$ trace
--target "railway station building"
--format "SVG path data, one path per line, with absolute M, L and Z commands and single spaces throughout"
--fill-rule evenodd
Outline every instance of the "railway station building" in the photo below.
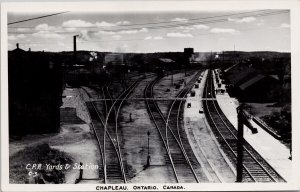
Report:
M 277 102 L 280 98 L 280 94 L 282 87 L 279 80 L 279 77 L 276 75 L 263 74 L 249 65 L 236 64 L 231 67 L 223 71 L 223 77 L 225 80 L 229 94 L 232 96 L 238 97 L 241 101 L 250 102 Z

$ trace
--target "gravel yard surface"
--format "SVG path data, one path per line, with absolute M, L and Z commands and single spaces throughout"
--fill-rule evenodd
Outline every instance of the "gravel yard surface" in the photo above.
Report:
M 164 147 L 158 132 L 153 124 L 150 119 L 146 108 L 145 101 L 127 101 L 123 107 L 121 111 L 120 124 L 120 135 L 122 139 L 123 156 L 128 166 L 133 170 L 132 178 L 128 178 L 128 182 L 153 183 L 153 182 L 162 183 L 168 183 L 175 182 L 175 178 L 171 176 L 174 174 L 171 166 L 166 165 L 165 159 L 166 155 L 166 151 Z M 145 96 L 143 94 L 145 86 L 156 77 L 152 78 L 148 78 L 140 82 L 138 86 L 134 91 L 131 96 L 133 98 L 140 98 Z M 147 161 L 147 152 L 148 154 L 147 145 L 147 131 L 151 132 L 150 133 L 150 156 L 151 158 L 150 167 L 145 168 Z M 132 117 L 132 121 L 130 121 L 130 112 Z
M 172 75 L 170 75 L 163 77 L 159 82 L 158 81 L 154 87 L 154 97 L 159 98 L 166 99 L 171 98 L 175 98 L 178 93 L 184 88 L 185 83 L 188 83 L 193 77 L 196 73 L 197 72 L 187 72 L 186 77 L 184 72 L 182 73 L 177 73 L 173 75 L 173 86 L 171 83 Z M 158 103 L 161 110 L 163 114 L 166 114 L 168 110 L 169 106 L 172 102 L 172 100 L 168 101 L 159 101 Z

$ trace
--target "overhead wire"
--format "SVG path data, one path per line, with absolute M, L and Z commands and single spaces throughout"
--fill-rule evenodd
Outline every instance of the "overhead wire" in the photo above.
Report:
M 50 14 L 42 16 L 32 18 L 28 19 L 19 20 L 19 21 L 10 22 L 6 25 L 11 25 L 19 23 L 21 23 L 34 20 L 40 19 L 44 18 L 58 15 L 63 14 L 68 12 L 70 11 L 63 11 L 65 12 L 60 12 L 52 14 Z
M 130 27 L 128 26 L 149 25 L 162 24 L 167 23 L 171 23 L 175 22 L 178 23 L 181 21 L 175 21 L 171 20 L 171 21 L 151 22 L 143 23 L 125 24 L 121 24 L 114 26 L 92 26 L 84 27 L 86 26 L 78 27 L 75 28 L 97 28 L 106 27 L 104 28 L 111 27 L 125 27 L 123 26 Z M 270 11 L 269 9 L 265 9 L 265 10 L 252 11 L 244 12 L 229 14 L 213 16 L 208 17 L 194 18 L 190 19 L 186 19 L 186 21 L 191 21 L 198 20 L 209 19 L 221 17 L 228 16 L 234 16 L 244 14 L 260 12 L 266 11 Z M 7 27 L 10 28 L 22 28 L 26 29 L 35 28 L 35 26 L 31 26 L 29 27 Z M 61 26 L 64 28 L 73 28 L 75 27 Z
M 185 25 L 186 23 L 177 24 L 174 26 L 175 25 L 164 26 L 160 26 L 163 28 L 167 27 L 167 28 L 184 26 L 195 25 L 195 23 L 200 24 L 208 24 L 222 22 L 227 22 L 229 21 L 227 17 L 226 19 L 210 20 L 206 21 L 189 23 L 189 25 Z M 147 40 L 144 38 L 139 38 L 135 39 L 131 39 L 107 40 L 108 41 L 102 40 L 99 41 L 95 40 L 83 40 L 77 42 L 79 43 L 90 43 L 109 42 L 126 41 L 130 41 Z M 279 14 L 288 13 L 288 11 L 286 10 L 280 10 L 280 11 L 257 14 L 248 15 L 246 16 L 260 17 Z M 206 33 L 194 34 L 193 36 L 213 35 L 215 35 L 216 34 L 209 32 L 211 33 Z M 265 28 L 249 28 L 251 29 L 240 30 L 238 31 L 256 30 L 263 29 L 267 29 Z M 41 43 L 27 43 L 25 42 L 21 44 L 49 44 L 49 42 Z M 78 32 L 76 31 L 69 31 L 68 33 L 78 34 Z M 238 18 L 244 18 L 245 16 L 241 17 L 235 17 L 235 19 Z M 121 29 L 124 30 L 134 30 L 131 28 L 129 29 Z M 65 33 L 63 32 L 54 32 L 57 33 Z M 27 33 L 20 32 L 20 33 L 25 34 Z M 90 31 L 93 32 L 99 32 L 97 31 Z M 160 29 L 158 28 L 153 28 L 156 29 Z M 157 26 L 155 27 L 160 27 L 158 26 Z M 107 32 L 112 32 L 110 31 L 109 31 Z
M 101 30 L 89 30 L 89 32 L 100 32 L 98 31 L 105 32 L 111 32 L 111 33 L 115 32 L 131 30 L 140 30 L 144 28 L 147 29 L 162 29 L 166 28 L 183 27 L 190 26 L 198 24 L 209 24 L 223 22 L 228 21 L 228 18 L 222 18 L 224 19 L 211 20 L 194 22 L 182 23 L 172 24 L 168 25 L 156 26 L 140 27 L 128 28 L 119 29 Z M 279 14 L 286 13 L 290 12 L 286 10 L 281 10 L 279 11 L 269 12 L 258 14 L 254 14 L 245 16 L 235 17 L 235 19 L 237 19 L 251 16 L 254 17 L 260 17 Z M 33 33 L 32 31 L 28 32 L 24 31 L 22 32 L 12 31 L 11 31 L 7 33 L 20 34 L 29 34 Z M 74 33 L 74 31 L 60 31 L 56 29 L 53 29 L 55 33 Z M 44 30 L 47 31 L 53 31 L 51 30 Z M 217 16 L 220 17 L 222 16 Z M 75 28 L 77 27 L 72 27 Z M 34 33 L 36 32 L 35 30 Z

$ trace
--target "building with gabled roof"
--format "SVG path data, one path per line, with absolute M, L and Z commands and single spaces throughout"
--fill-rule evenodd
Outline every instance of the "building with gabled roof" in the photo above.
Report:
M 247 65 L 240 63 L 232 66 L 224 70 L 223 74 L 227 84 L 232 85 L 228 87 L 228 92 L 233 96 L 237 96 L 241 101 L 256 102 L 270 102 L 275 101 L 279 99 L 278 90 L 281 88 L 279 79 L 277 75 L 269 75 L 261 73 L 250 65 Z

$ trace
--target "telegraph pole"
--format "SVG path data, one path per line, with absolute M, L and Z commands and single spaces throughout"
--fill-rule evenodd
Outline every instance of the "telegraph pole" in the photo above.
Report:
M 234 65 L 236 63 L 236 59 L 235 48 L 235 43 L 234 45 Z
M 242 106 L 241 104 L 238 108 L 237 106 L 238 124 L 238 128 L 237 151 L 237 173 L 236 182 L 242 182 L 243 176 L 242 177 L 243 169 L 243 117 Z
M 147 162 L 146 167 L 149 167 L 150 165 L 150 144 L 149 146 L 150 142 L 149 144 L 150 131 L 147 132 L 148 140 L 148 149 Z
M 171 68 L 171 85 L 173 85 L 173 70 Z
M 75 70 L 74 79 L 75 77 L 75 86 L 78 82 L 77 81 L 77 65 L 76 67 L 77 63 L 77 50 L 76 39 L 78 35 L 74 35 L 73 38 L 73 63 L 74 61 L 73 66 Z
M 224 51 L 222 51 L 222 63 L 224 67 Z
M 238 106 L 237 109 L 238 126 L 237 143 L 237 175 L 236 182 L 242 182 L 243 176 L 243 147 L 244 149 L 243 126 L 245 125 L 251 130 L 252 134 L 257 134 L 258 132 L 257 128 L 253 127 L 249 120 L 250 116 L 250 115 L 245 113 L 243 104 L 240 104 L 239 108 Z

